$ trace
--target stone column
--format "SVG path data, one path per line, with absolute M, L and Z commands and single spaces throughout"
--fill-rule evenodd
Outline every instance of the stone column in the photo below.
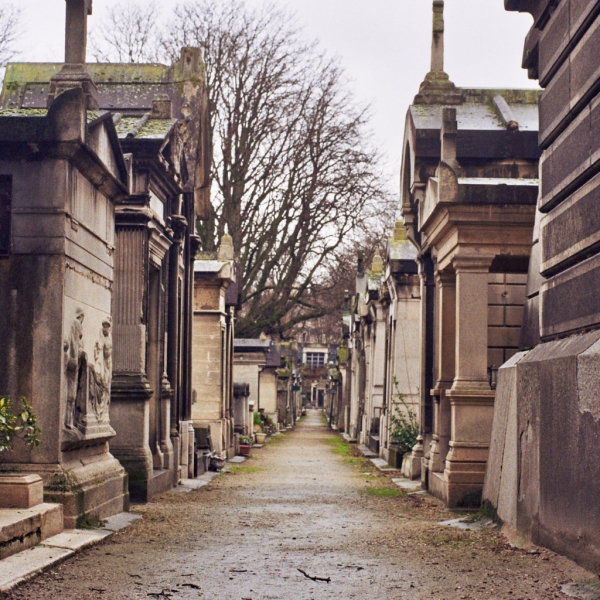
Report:
M 425 477 L 427 464 L 422 469 L 422 461 L 424 461 L 425 449 L 430 444 L 433 421 L 432 401 L 430 392 L 433 387 L 433 357 L 435 292 L 434 264 L 430 254 L 423 254 L 417 260 L 419 267 L 419 274 L 421 282 L 421 371 L 420 394 L 420 430 L 417 442 L 412 453 L 412 465 L 408 472 L 412 478 Z
M 488 275 L 493 256 L 456 256 L 453 261 L 456 274 L 456 344 L 455 348 L 456 372 L 451 390 L 446 392 L 451 404 L 451 436 L 444 474 L 446 486 L 444 498 L 449 506 L 479 506 L 480 496 L 483 485 L 492 427 L 494 393 L 490 388 L 487 372 L 488 318 Z
M 437 338 L 436 349 L 437 380 L 432 393 L 434 400 L 434 426 L 433 437 L 430 449 L 429 467 L 432 472 L 443 472 L 450 438 L 451 422 L 450 404 L 445 392 L 452 387 L 455 374 L 456 305 L 456 279 L 454 273 L 437 271 L 436 276 L 437 308 Z

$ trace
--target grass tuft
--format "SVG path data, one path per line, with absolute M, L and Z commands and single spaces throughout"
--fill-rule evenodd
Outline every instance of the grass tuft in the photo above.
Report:
M 400 490 L 387 487 L 368 487 L 362 491 L 369 496 L 384 498 L 387 498 L 403 496 L 405 494 Z
M 231 473 L 254 473 L 259 472 L 263 470 L 261 467 L 253 466 L 234 465 L 229 467 L 228 472 Z
M 332 450 L 335 454 L 346 457 L 354 457 L 354 450 L 352 446 L 345 441 L 342 437 L 338 436 L 334 436 L 327 439 L 323 442 L 332 447 Z

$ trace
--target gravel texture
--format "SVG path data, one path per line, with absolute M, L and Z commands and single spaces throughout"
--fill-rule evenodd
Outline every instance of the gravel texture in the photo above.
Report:
M 326 427 L 320 412 L 313 411 L 291 432 L 277 436 L 243 465 L 237 465 L 202 489 L 185 494 L 168 493 L 151 503 L 132 508 L 144 517 L 103 544 L 87 550 L 2 598 L 7 599 L 115 600 L 151 598 L 241 600 L 292 599 L 296 600 L 347 599 L 537 599 L 566 598 L 561 586 L 592 577 L 568 560 L 543 549 L 529 551 L 513 549 L 496 529 L 460 530 L 438 524 L 461 515 L 444 509 L 441 503 L 427 495 L 406 495 L 390 481 L 398 473 L 380 473 L 366 460 L 353 456 L 353 449 Z M 305 575 L 329 581 L 314 581 Z

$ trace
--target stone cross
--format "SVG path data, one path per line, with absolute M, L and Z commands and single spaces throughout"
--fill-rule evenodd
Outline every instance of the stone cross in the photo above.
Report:
M 92 14 L 92 4 L 93 0 L 66 0 L 67 4 L 66 19 L 65 46 L 65 63 L 71 65 L 82 64 L 86 64 L 87 34 L 87 26 L 88 16 Z
M 444 0 L 433 0 L 433 31 L 432 44 L 431 67 L 431 72 L 444 72 L 444 19 L 443 15 L 444 9 Z

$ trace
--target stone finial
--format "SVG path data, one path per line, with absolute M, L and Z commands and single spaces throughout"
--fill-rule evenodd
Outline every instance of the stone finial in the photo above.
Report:
M 414 104 L 462 104 L 464 100 L 463 96 L 456 88 L 444 71 L 444 39 L 445 27 L 443 14 L 444 10 L 444 0 L 433 0 L 433 17 L 431 63 L 431 68 L 421 85 L 418 93 L 414 100 Z
M 232 237 L 229 235 L 228 230 L 226 225 L 224 236 L 222 236 L 220 245 L 218 251 L 218 260 L 234 260 L 234 250 Z
M 92 0 L 66 0 L 65 61 L 61 70 L 51 79 L 48 100 L 48 107 L 62 93 L 68 90 L 76 88 L 82 89 L 85 95 L 87 110 L 98 110 L 97 90 L 95 85 L 86 69 L 87 37 L 88 31 L 88 18 L 92 13 Z
M 396 242 L 407 241 L 407 233 L 404 221 L 398 220 L 395 224 L 393 239 Z
M 444 0 L 433 0 L 433 30 L 432 43 L 431 66 L 431 72 L 444 72 L 444 14 Z
M 375 254 L 373 258 L 371 269 L 372 273 L 383 273 L 383 262 L 379 249 L 376 249 Z

